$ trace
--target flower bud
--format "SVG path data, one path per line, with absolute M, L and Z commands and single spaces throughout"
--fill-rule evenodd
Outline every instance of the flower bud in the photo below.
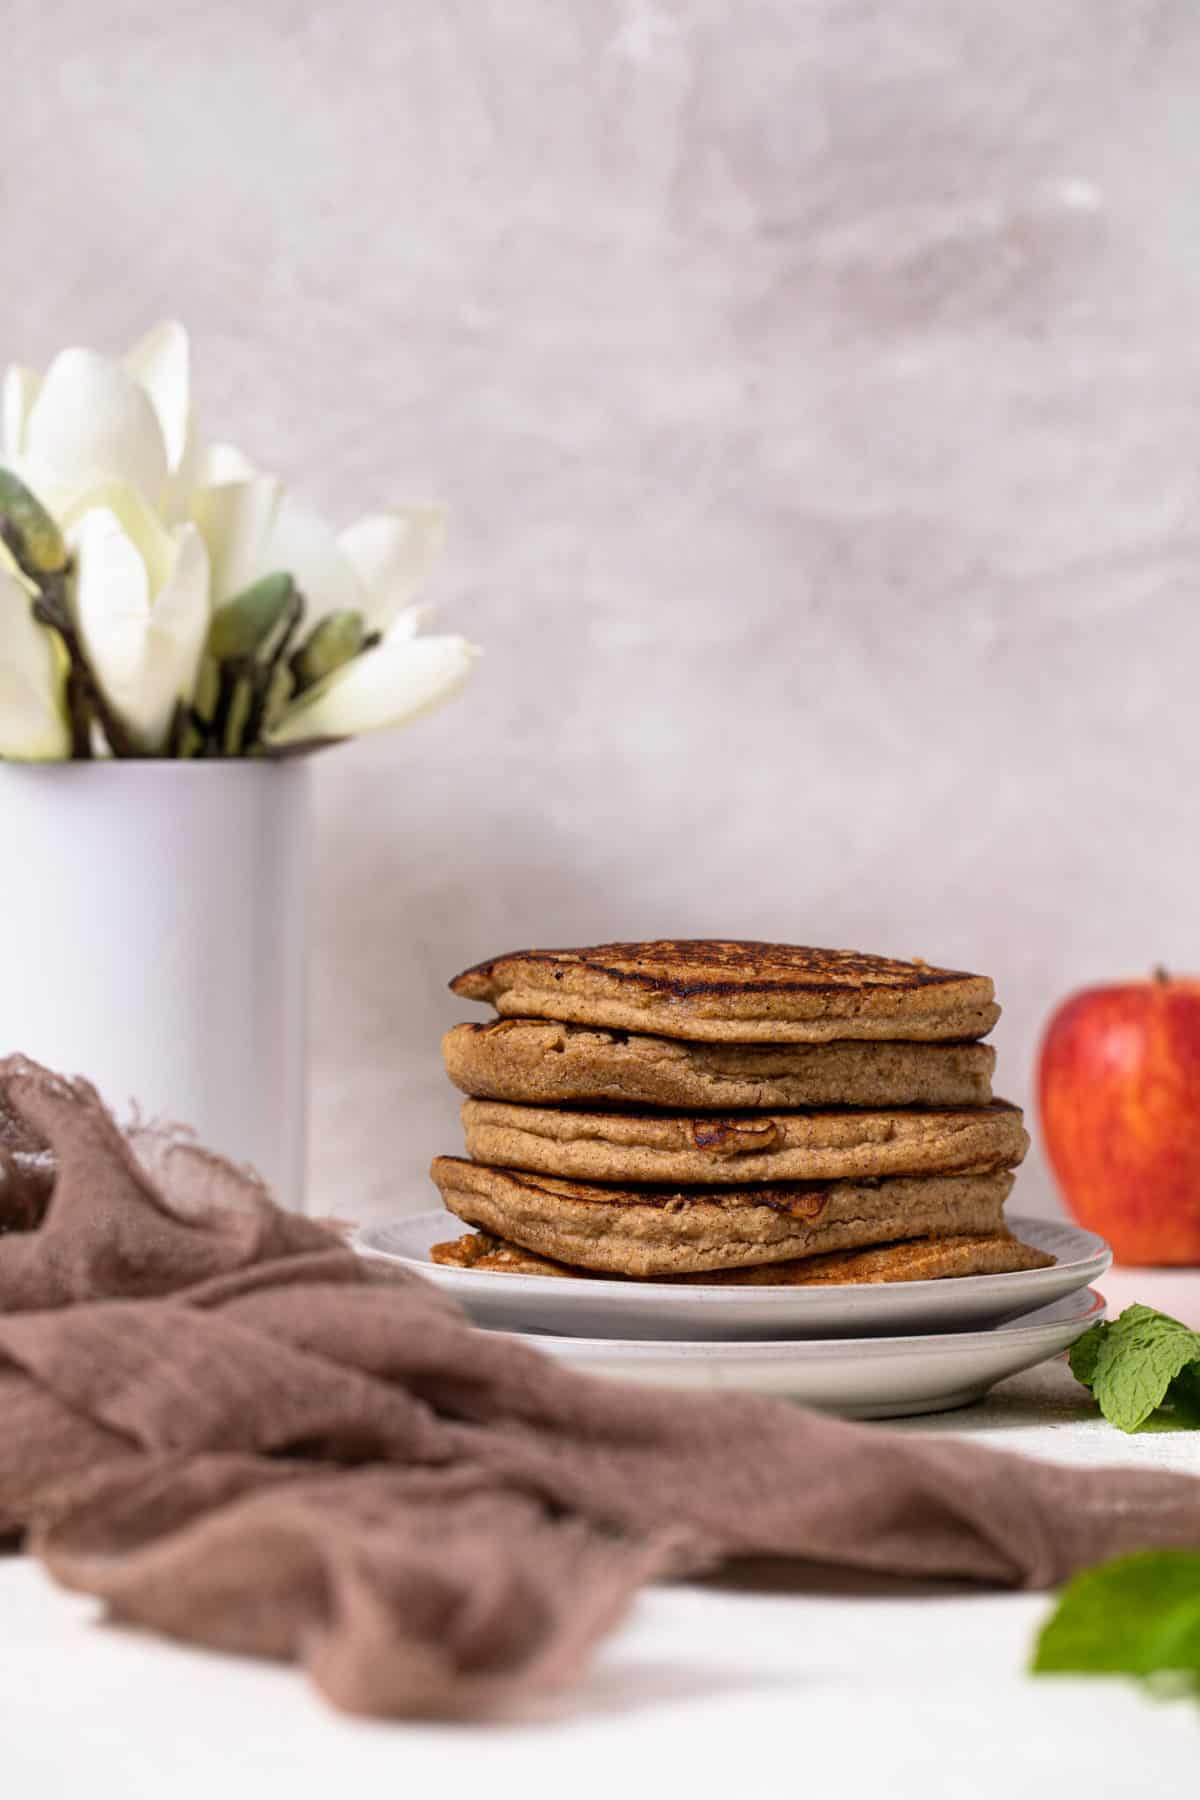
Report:
M 264 708 L 264 722 L 268 725 L 273 724 L 281 714 L 293 695 L 295 684 L 293 675 L 286 663 L 279 662 L 273 670 L 268 685 Z
M 53 518 L 29 488 L 9 470 L 0 468 L 0 529 L 7 527 L 6 535 L 13 551 L 23 568 L 32 575 L 60 573 L 66 566 L 68 553 L 64 538 Z
M 280 572 L 264 576 L 220 607 L 214 612 L 209 635 L 209 653 L 219 662 L 240 660 L 254 656 L 285 618 L 294 601 L 296 590 L 291 574 Z
M 194 713 L 206 723 L 211 723 L 216 711 L 220 690 L 220 677 L 218 663 L 207 650 L 200 661 L 192 703 Z
M 363 649 L 366 635 L 363 614 L 357 611 L 344 611 L 330 614 L 322 619 L 291 659 L 290 665 L 298 691 L 303 691 L 321 681 L 355 657 Z

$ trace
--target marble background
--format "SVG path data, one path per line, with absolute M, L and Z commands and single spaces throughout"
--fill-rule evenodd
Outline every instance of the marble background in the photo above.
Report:
M 1183 0 L 960 5 L 957 0 L 394 0 L 319 8 L 286 0 L 9 0 L 0 81 L 5 123 L 0 354 L 38 363 L 67 340 L 117 349 L 165 312 L 192 325 L 205 418 L 341 517 L 407 494 L 440 493 L 455 509 L 453 549 L 436 589 L 444 619 L 487 649 L 468 696 L 430 722 L 329 756 L 315 770 L 318 947 L 314 983 L 313 1190 L 319 1205 L 371 1215 L 427 1204 L 426 1160 L 459 1143 L 437 1035 L 464 1010 L 443 987 L 462 965 L 517 944 L 663 934 L 750 935 L 883 949 L 993 972 L 1007 1010 L 998 1032 L 1003 1092 L 1026 1098 L 1038 1028 L 1056 997 L 1080 982 L 1196 960 L 1200 210 L 1195 195 L 1200 14 Z M 1017 1192 L 1032 1209 L 1056 1204 L 1036 1156 Z

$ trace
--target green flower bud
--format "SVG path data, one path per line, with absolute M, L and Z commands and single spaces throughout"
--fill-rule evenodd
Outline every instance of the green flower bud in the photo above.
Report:
M 263 713 L 264 725 L 270 725 L 278 717 L 292 696 L 294 688 L 294 678 L 287 664 L 282 662 L 277 664 L 271 675 L 268 686 Z
M 357 611 L 344 611 L 331 614 L 321 620 L 291 659 L 290 666 L 299 692 L 311 687 L 357 656 L 363 650 L 366 635 L 363 615 Z
M 9 470 L 0 468 L 0 526 L 6 526 L 10 546 L 24 569 L 32 575 L 60 573 L 66 566 L 68 558 L 67 546 L 58 525 L 30 489 Z
M 296 589 L 292 576 L 284 571 L 264 577 L 218 608 L 212 619 L 209 636 L 209 653 L 219 662 L 240 660 L 254 656 L 284 619 L 292 605 Z

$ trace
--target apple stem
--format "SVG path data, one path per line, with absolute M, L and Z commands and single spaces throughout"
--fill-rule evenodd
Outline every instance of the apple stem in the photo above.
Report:
M 1164 985 L 1168 984 L 1170 979 L 1168 971 L 1163 965 L 1160 964 L 1155 966 L 1153 973 L 1153 978 L 1156 983 L 1160 985 Z

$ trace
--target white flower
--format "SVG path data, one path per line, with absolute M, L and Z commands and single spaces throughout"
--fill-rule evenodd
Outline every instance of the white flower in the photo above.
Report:
M 115 748 L 153 753 L 166 749 L 177 704 L 193 697 L 214 610 L 269 574 L 290 573 L 305 605 L 289 655 L 330 615 L 339 615 L 322 651 L 309 645 L 297 666 L 316 672 L 334 658 L 328 645 L 372 644 L 287 704 L 274 701 L 263 740 L 276 748 L 383 728 L 426 712 L 460 688 L 476 652 L 461 637 L 416 637 L 422 617 L 411 600 L 445 545 L 444 509 L 422 502 L 368 515 L 339 533 L 230 444 L 201 444 L 191 403 L 189 342 L 180 324 L 159 324 L 120 360 L 75 347 L 57 355 L 44 375 L 14 365 L 5 374 L 0 408 L 4 464 L 28 486 L 63 530 L 74 558 L 63 580 L 84 653 L 107 702 L 112 736 L 119 718 L 132 742 Z M 0 560 L 0 756 L 69 756 L 71 732 L 64 708 L 66 651 L 58 635 L 37 624 L 28 611 L 31 584 L 9 555 Z M 288 684 L 287 665 L 280 661 L 274 693 Z
M 202 476 L 203 453 L 197 438 L 190 380 L 190 345 L 186 330 L 176 321 L 165 321 L 153 328 L 123 359 L 123 368 L 137 380 L 150 397 L 160 425 L 167 454 L 168 483 L 163 508 L 169 520 L 182 520 L 188 517 L 188 496 Z
M 36 590 L 21 572 L 6 547 L 0 544 L 0 757 L 17 760 L 45 761 L 66 759 L 71 753 L 71 739 L 65 708 L 66 655 L 59 638 L 32 618 L 31 602 Z
M 153 752 L 163 750 L 178 700 L 191 697 L 210 622 L 209 571 L 204 539 L 191 523 L 168 529 L 133 487 L 111 482 L 85 496 L 66 518 L 67 537 L 77 562 L 73 602 L 76 620 L 88 657 L 110 703 L 143 749 Z
M 414 637 L 419 620 L 419 609 L 411 609 L 397 619 L 380 644 L 356 657 L 299 696 L 263 734 L 271 748 L 281 749 L 316 740 L 340 739 L 405 723 L 433 710 L 461 690 L 478 651 L 460 636 Z
M 220 605 L 263 576 L 283 570 L 291 574 L 306 601 L 305 631 L 333 612 L 360 611 L 368 632 L 385 631 L 411 600 L 445 547 L 446 510 L 435 503 L 416 502 L 365 517 L 338 534 L 321 516 L 285 492 L 273 476 L 253 474 L 237 452 L 223 446 L 221 466 L 229 473 L 192 493 L 191 516 L 206 538 L 212 567 L 214 605 Z
M 217 482 L 197 489 L 190 498 L 190 517 L 205 540 L 210 563 L 212 600 L 214 609 L 244 590 L 263 574 L 279 571 L 262 567 L 261 548 L 270 538 L 283 491 L 277 478 L 266 475 Z
M 447 527 L 446 511 L 439 503 L 412 503 L 393 510 L 365 516 L 341 532 L 337 541 L 341 553 L 354 570 L 365 596 L 364 615 L 367 630 L 387 631 L 411 601 L 444 550 Z
M 426 612 L 410 602 L 445 545 L 446 513 L 437 503 L 416 503 L 366 516 L 338 534 L 314 511 L 284 493 L 273 477 L 253 476 L 213 484 L 193 495 L 192 516 L 205 535 L 212 563 L 214 605 L 219 605 L 269 573 L 288 572 L 306 601 L 301 639 L 330 614 L 358 613 L 366 635 L 381 635 L 381 641 L 305 691 L 266 726 L 262 739 L 279 750 L 313 740 L 353 736 L 406 722 L 432 710 L 461 689 L 477 651 L 460 636 L 415 637 Z
M 15 365 L 6 370 L 3 389 L 4 459 L 57 516 L 74 507 L 86 492 L 104 483 L 120 482 L 138 489 L 156 510 L 179 505 L 181 491 L 190 484 L 189 465 L 196 460 L 190 399 L 189 346 L 184 327 L 170 321 L 156 327 L 120 362 L 84 348 L 69 348 L 55 357 L 44 377 Z

